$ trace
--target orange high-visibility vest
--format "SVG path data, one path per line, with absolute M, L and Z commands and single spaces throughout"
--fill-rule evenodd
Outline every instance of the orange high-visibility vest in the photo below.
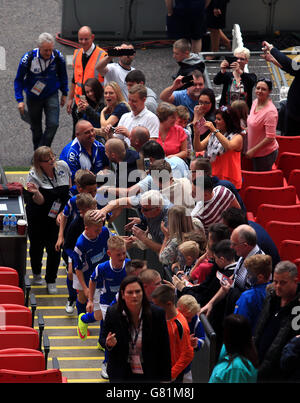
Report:
M 74 50 L 73 61 L 74 76 L 75 86 L 75 94 L 74 96 L 76 104 L 77 104 L 79 100 L 79 96 L 82 95 L 82 91 L 84 83 L 88 78 L 97 78 L 101 83 L 105 80 L 96 69 L 96 66 L 100 59 L 101 59 L 107 54 L 104 50 L 97 46 L 96 46 L 94 50 L 89 59 L 84 71 L 83 72 L 82 59 L 83 50 L 82 48 Z

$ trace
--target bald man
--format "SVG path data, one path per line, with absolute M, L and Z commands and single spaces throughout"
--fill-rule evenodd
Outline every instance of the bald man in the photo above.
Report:
M 76 138 L 65 146 L 60 156 L 60 159 L 65 161 L 70 167 L 72 174 L 72 180 L 74 185 L 75 172 L 76 173 L 78 169 L 87 169 L 96 174 L 100 171 L 107 168 L 109 164 L 108 158 L 105 154 L 105 149 L 103 145 L 95 139 L 95 129 L 89 121 L 84 120 L 80 120 L 75 127 Z
M 104 80 L 103 76 L 95 70 L 96 64 L 108 54 L 101 48 L 95 45 L 94 40 L 95 36 L 92 32 L 91 28 L 87 26 L 82 26 L 78 32 L 78 41 L 80 45 L 80 48 L 74 51 L 72 67 L 74 71 L 71 86 L 67 103 L 67 112 L 73 116 L 73 139 L 75 136 L 75 126 L 78 120 L 77 114 L 76 114 L 78 102 L 82 93 L 83 85 L 88 78 L 97 78 L 102 84 Z
M 134 170 L 138 170 L 140 168 L 139 159 L 140 161 L 140 156 L 138 152 L 134 150 L 128 149 L 123 140 L 116 138 L 112 138 L 107 141 L 105 145 L 105 151 L 106 155 L 110 162 L 110 163 L 114 163 L 115 168 L 116 182 L 116 187 L 130 187 L 134 185 L 139 181 L 140 177 L 136 175 L 130 175 Z
M 150 134 L 149 130 L 145 127 L 141 126 L 135 126 L 131 131 L 129 139 L 130 139 L 130 144 L 137 152 L 141 152 L 142 147 L 146 142 L 150 140 Z

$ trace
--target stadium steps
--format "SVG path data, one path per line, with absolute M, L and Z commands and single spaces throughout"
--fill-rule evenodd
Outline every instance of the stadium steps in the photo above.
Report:
M 97 345 L 99 333 L 99 322 L 89 326 L 90 336 L 84 341 L 80 340 L 77 335 L 77 311 L 75 306 L 74 314 L 68 315 L 65 310 L 65 306 L 68 298 L 68 292 L 66 282 L 66 267 L 61 264 L 58 271 L 57 283 L 58 294 L 54 295 L 49 295 L 47 291 L 46 285 L 32 286 L 32 293 L 34 293 L 37 301 L 37 308 L 35 320 L 35 326 L 38 330 L 37 319 L 37 313 L 39 312 L 43 315 L 45 323 L 45 328 L 44 333 L 48 335 L 50 343 L 49 363 L 48 367 L 51 368 L 52 364 L 52 356 L 58 359 L 60 368 L 64 376 L 67 377 L 69 383 L 98 383 L 109 382 L 101 377 L 101 365 L 104 358 L 104 352 L 97 349 Z M 29 256 L 27 258 L 27 273 L 32 280 L 32 277 Z M 46 257 L 43 258 L 42 276 L 44 279 L 45 271 L 45 264 Z

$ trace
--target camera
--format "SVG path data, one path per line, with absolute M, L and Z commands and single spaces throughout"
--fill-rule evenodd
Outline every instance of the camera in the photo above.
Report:
M 188 76 L 184 76 L 181 81 L 182 81 L 183 84 L 189 83 L 193 81 L 193 76 L 191 75 L 186 75 Z
M 113 126 L 108 130 L 112 133 L 115 133 L 116 127 L 113 127 Z
M 114 57 L 127 56 L 133 56 L 135 54 L 135 50 L 133 49 L 118 49 L 112 48 L 114 49 L 109 49 L 107 52 L 108 56 Z
M 225 60 L 229 63 L 229 67 L 233 62 L 237 62 L 238 58 L 234 56 L 225 56 Z

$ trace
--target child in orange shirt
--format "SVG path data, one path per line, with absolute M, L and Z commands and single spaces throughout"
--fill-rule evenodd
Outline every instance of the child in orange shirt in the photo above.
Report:
M 171 366 L 172 364 L 171 373 L 172 381 L 177 383 L 182 382 L 185 368 L 193 361 L 194 351 L 190 339 L 190 330 L 186 319 L 177 309 L 175 303 L 175 290 L 170 286 L 165 284 L 156 288 L 152 294 L 153 303 L 165 310 L 169 335 L 171 355 Z

